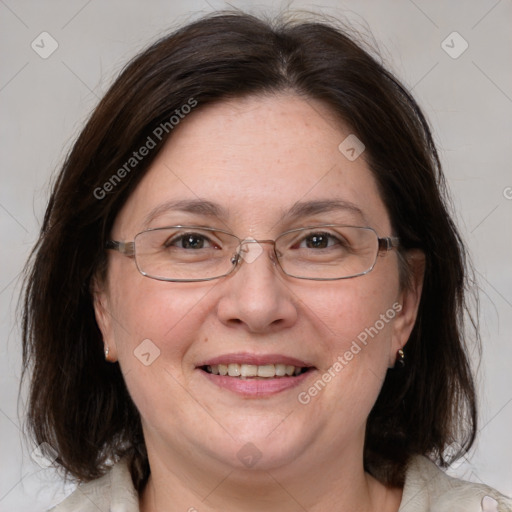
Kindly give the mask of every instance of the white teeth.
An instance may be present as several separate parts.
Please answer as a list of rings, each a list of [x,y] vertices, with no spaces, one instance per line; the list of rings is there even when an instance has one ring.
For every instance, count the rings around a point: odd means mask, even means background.
[[[285,376],[286,374],[286,365],[282,364],[276,364],[275,367],[275,372],[276,376]]]
[[[218,365],[213,365],[215,366],[208,366],[207,369],[213,374],[219,374],[219,370]]]
[[[253,377],[258,375],[258,365],[243,364],[241,365],[240,366],[240,375],[243,377]]]
[[[207,372],[216,375],[245,378],[259,377],[260,378],[269,378],[300,375],[303,371],[303,367],[296,367],[292,365],[278,364],[267,364],[263,365],[243,364],[232,363],[228,364],[209,365],[205,368]]]
[[[229,364],[228,367],[228,375],[232,377],[239,376],[241,375],[240,370],[240,365],[238,364]]]
[[[257,367],[257,375],[260,377],[273,377],[276,375],[275,371],[275,367],[272,363],[268,365],[262,365]]]

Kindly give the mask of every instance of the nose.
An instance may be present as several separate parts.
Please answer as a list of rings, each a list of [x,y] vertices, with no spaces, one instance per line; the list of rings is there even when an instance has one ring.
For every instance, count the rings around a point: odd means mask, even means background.
[[[241,325],[251,333],[270,333],[293,325],[297,319],[297,309],[293,294],[283,276],[276,261],[273,246],[273,241],[269,240],[246,240],[241,244],[238,260],[238,267],[235,272],[228,276],[222,284],[222,296],[218,302],[217,313],[220,321],[229,326]]]

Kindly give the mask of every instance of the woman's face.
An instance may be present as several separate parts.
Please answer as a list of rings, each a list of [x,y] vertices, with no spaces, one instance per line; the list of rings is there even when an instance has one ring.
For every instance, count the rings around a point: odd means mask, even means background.
[[[150,460],[160,457],[201,467],[302,468],[309,471],[314,464],[340,463],[350,456],[360,460],[366,419],[377,397],[388,368],[394,364],[397,350],[405,344],[415,319],[418,291],[400,290],[398,260],[395,250],[379,256],[372,272],[356,278],[330,281],[301,280],[286,276],[274,262],[271,244],[251,245],[249,255],[231,275],[212,281],[185,283],[159,281],[140,275],[133,260],[111,250],[107,281],[95,296],[96,314],[111,356],[118,360],[131,395],[141,415]],[[341,224],[372,227],[382,237],[392,235],[389,217],[363,154],[354,160],[350,149],[346,157],[338,148],[350,133],[318,102],[284,95],[239,99],[208,106],[189,115],[178,127],[118,216],[111,235],[114,240],[131,241],[141,230],[174,225],[210,226],[232,232],[240,238],[273,239],[289,229],[322,224]],[[298,376],[245,378],[209,374],[204,365],[256,364],[273,373],[271,365],[308,366],[308,371]]]

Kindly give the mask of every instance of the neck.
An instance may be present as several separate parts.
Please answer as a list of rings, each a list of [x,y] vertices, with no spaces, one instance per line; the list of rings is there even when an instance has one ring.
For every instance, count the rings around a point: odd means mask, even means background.
[[[249,469],[236,469],[217,463],[209,467],[205,464],[192,465],[190,457],[185,461],[179,456],[164,459],[150,456],[151,475],[140,499],[140,512],[175,512],[179,511],[198,512],[236,511],[253,512],[295,512],[299,511],[318,512],[328,510],[359,512],[397,512],[400,503],[401,490],[386,487],[364,472],[362,461],[357,465],[341,456],[326,458],[316,464],[310,462],[305,463],[300,456],[291,464],[282,467],[263,470]]]

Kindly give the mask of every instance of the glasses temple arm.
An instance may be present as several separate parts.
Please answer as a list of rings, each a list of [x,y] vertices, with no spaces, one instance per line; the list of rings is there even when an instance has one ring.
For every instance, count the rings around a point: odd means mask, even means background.
[[[134,242],[124,242],[112,240],[106,241],[105,248],[108,249],[115,250],[127,256],[133,256],[135,251],[134,250]]]
[[[392,248],[396,248],[400,246],[400,239],[397,237],[383,237],[385,238],[380,238],[378,239],[379,245],[379,251],[388,251],[392,249]]]

